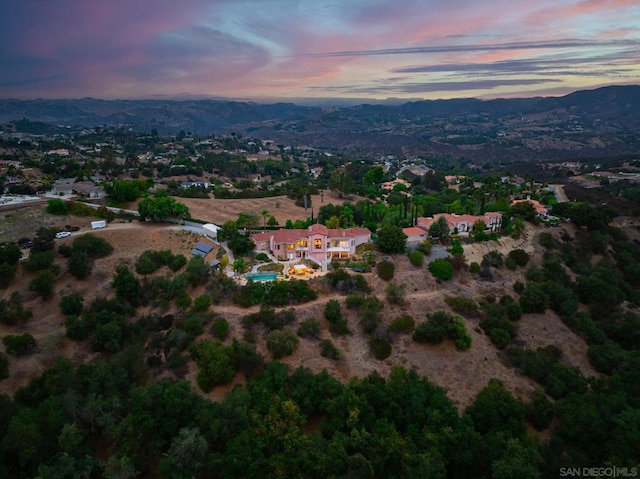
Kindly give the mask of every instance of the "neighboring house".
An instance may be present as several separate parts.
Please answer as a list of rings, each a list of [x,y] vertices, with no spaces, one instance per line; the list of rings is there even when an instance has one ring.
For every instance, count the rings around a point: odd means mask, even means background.
[[[485,224],[485,231],[493,232],[500,231],[502,227],[502,213],[496,212],[488,212],[483,215],[478,216],[470,215],[460,215],[445,213],[437,214],[432,217],[418,217],[416,226],[428,232],[431,226],[436,222],[439,217],[444,216],[449,226],[450,233],[456,233],[465,235],[472,231],[474,224],[478,221],[483,221]]]
[[[406,243],[408,248],[412,249],[416,247],[427,239],[428,239],[428,231],[422,228],[418,227],[409,227],[407,228],[403,228],[403,232],[407,237]]]
[[[398,178],[391,181],[382,183],[381,186],[382,189],[389,191],[393,190],[396,185],[402,185],[408,189],[411,187],[411,184],[407,181],[403,179],[399,178]]]
[[[367,243],[371,240],[371,231],[365,228],[329,229],[321,224],[313,224],[309,228],[300,230],[292,229],[282,229],[274,231],[253,234],[251,238],[256,245],[256,251],[269,251],[280,260],[309,259],[325,267],[331,259],[345,259],[350,257],[355,253],[357,246]]]
[[[516,204],[524,202],[528,202],[532,204],[536,212],[536,215],[541,218],[546,218],[548,215],[548,209],[538,201],[528,198],[525,199],[512,200],[511,205],[512,206]]]
[[[64,179],[55,180],[53,185],[51,193],[55,195],[76,195],[88,198],[102,198],[106,196],[106,192],[102,186],[96,185],[92,182],[76,182],[74,178],[62,178]]]
[[[75,178],[62,178],[54,181],[52,188],[52,194],[57,195],[69,195],[73,194],[73,190],[72,186],[75,181]]]
[[[88,198],[102,198],[106,196],[106,193],[103,187],[95,184],[91,182],[79,182],[71,184],[72,192],[80,196]]]

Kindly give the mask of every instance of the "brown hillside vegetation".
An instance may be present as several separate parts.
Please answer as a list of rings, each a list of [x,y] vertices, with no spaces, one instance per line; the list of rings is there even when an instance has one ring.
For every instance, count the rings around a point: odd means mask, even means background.
[[[326,369],[342,381],[347,381],[352,377],[363,377],[375,370],[386,376],[395,364],[411,368],[444,388],[459,407],[467,406],[492,377],[500,378],[517,396],[526,398],[534,388],[534,383],[503,363],[499,352],[479,327],[477,318],[465,318],[465,323],[474,343],[468,351],[460,352],[450,340],[434,346],[415,343],[409,335],[401,335],[394,341],[391,355],[381,362],[373,357],[355,314],[344,308],[344,297],[328,291],[321,277],[310,280],[317,289],[324,292],[316,301],[295,306],[297,322],[310,318],[318,319],[323,326],[322,338],[331,338],[344,357],[336,363],[320,355],[319,341],[301,339],[297,351],[282,361],[293,367],[304,366],[316,372]],[[76,291],[84,295],[86,305],[95,297],[114,295],[111,285],[113,271],[118,264],[132,266],[142,251],[166,249],[190,257],[190,250],[201,237],[172,225],[142,224],[135,221],[110,224],[106,229],[93,232],[109,241],[116,249],[111,256],[96,261],[93,274],[85,281],[78,281],[67,273],[65,260],[57,254],[57,261],[61,269],[54,298],[44,303],[27,287],[32,274],[24,270],[9,290],[2,291],[1,298],[6,298],[15,290],[20,291],[27,307],[33,310],[33,318],[23,327],[0,326],[0,335],[30,333],[37,339],[37,352],[25,357],[10,359],[10,377],[0,382],[0,392],[11,394],[45,369],[61,354],[78,363],[89,361],[95,356],[86,344],[67,340],[59,307],[59,297]],[[515,296],[512,287],[514,281],[523,277],[524,271],[498,271],[494,282],[480,282],[468,272],[459,273],[449,282],[439,283],[426,271],[426,265],[419,268],[411,265],[406,256],[394,256],[396,271],[392,281],[406,287],[406,304],[402,307],[391,305],[385,300],[386,283],[372,273],[364,274],[367,281],[385,305],[382,313],[387,324],[400,315],[409,314],[420,324],[428,313],[448,308],[444,300],[447,295],[457,295],[478,299],[490,294],[499,297],[504,294]],[[595,374],[587,360],[585,342],[569,330],[553,312],[542,315],[526,315],[520,320],[517,344],[532,347],[554,344],[563,350],[565,363],[579,367],[588,377]],[[540,259],[541,249],[532,239],[538,231],[531,226],[522,240],[503,239],[499,242],[465,246],[466,258],[478,261],[487,250],[496,249],[506,254],[515,247],[525,248],[535,258]],[[323,316],[324,306],[329,299],[339,299],[347,316],[351,335],[332,338]],[[241,320],[244,315],[257,311],[257,307],[245,309],[230,303],[212,307],[213,311],[229,320],[232,337],[242,338]],[[198,388],[195,382],[196,366],[190,362],[179,371]],[[219,398],[230,389],[226,386],[214,389],[207,397]],[[258,338],[258,347],[265,357],[270,358],[262,336]],[[138,309],[138,315],[150,313],[150,307]],[[205,292],[204,286],[190,293],[195,296]],[[57,242],[71,244],[74,236]],[[160,314],[175,312],[173,308],[169,311],[154,311]],[[206,326],[204,336],[209,338],[209,330]],[[169,272],[164,269],[158,275]]]

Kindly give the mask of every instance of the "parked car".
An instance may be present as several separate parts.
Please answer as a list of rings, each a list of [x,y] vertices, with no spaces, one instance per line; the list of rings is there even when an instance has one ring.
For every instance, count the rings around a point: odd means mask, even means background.
[[[56,232],[55,237],[56,239],[60,239],[68,237],[72,234],[71,233],[67,231],[61,231],[57,233]]]

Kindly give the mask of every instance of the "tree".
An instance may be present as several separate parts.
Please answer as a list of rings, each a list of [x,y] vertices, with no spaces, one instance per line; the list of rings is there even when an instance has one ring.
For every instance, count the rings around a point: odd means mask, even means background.
[[[345,168],[340,168],[335,170],[331,176],[329,183],[330,188],[331,188],[338,192],[341,198],[345,196],[350,194],[353,188],[354,184],[353,180],[350,174]]]
[[[24,267],[30,271],[38,271],[46,269],[50,269],[54,263],[54,252],[50,250],[48,251],[34,252],[30,254],[28,258],[24,263]]]
[[[142,220],[162,221],[170,219],[182,220],[189,217],[189,211],[187,206],[168,196],[156,195],[156,197],[143,199],[138,205],[138,211]]]
[[[22,297],[19,292],[14,291],[8,300],[0,300],[0,322],[9,325],[14,326],[25,322],[32,317],[32,311],[24,308]]]
[[[93,261],[87,252],[82,250],[74,250],[67,261],[67,269],[70,274],[79,279],[84,279],[91,275],[93,267]]]
[[[433,238],[439,238],[444,239],[449,237],[450,233],[449,225],[445,216],[439,216],[435,222],[430,226],[429,231],[429,236]]]
[[[46,212],[53,215],[67,215],[69,212],[69,207],[67,203],[63,200],[58,198],[50,199],[47,203]]]
[[[210,392],[215,386],[230,383],[234,376],[234,353],[231,346],[226,346],[218,340],[213,341],[209,340],[200,340],[191,347],[190,351],[195,361],[199,367],[199,371],[197,375],[197,381],[200,388],[205,392]]]
[[[401,254],[405,252],[407,236],[404,233],[401,227],[389,223],[385,223],[378,231],[378,239],[377,243],[380,251],[387,254]]]
[[[185,428],[180,429],[178,436],[173,438],[168,455],[160,460],[159,467],[160,476],[167,478],[195,478],[204,464],[208,448],[206,440],[200,431],[198,427]]]
[[[194,256],[187,264],[185,274],[189,283],[194,287],[198,285],[206,283],[210,276],[210,269],[203,258],[199,256]]]
[[[40,227],[37,231],[33,239],[31,248],[31,252],[39,252],[53,250],[55,241],[55,235],[56,231],[53,229],[44,227]]]
[[[535,208],[533,204],[529,201],[522,201],[512,205],[510,209],[513,216],[520,217],[527,221],[532,222],[536,220],[537,213]]]
[[[118,265],[112,280],[112,285],[116,292],[116,296],[121,299],[128,301],[132,306],[136,306],[140,304],[142,292],[140,282],[126,265]]]
[[[14,244],[4,244],[0,246],[0,264],[5,263],[11,265],[16,265],[19,261],[22,256],[22,252],[18,246]]]
[[[9,287],[15,276],[17,269],[17,265],[13,264],[4,263],[0,263],[0,288],[5,289]]]
[[[263,228],[267,229],[266,228],[266,224],[267,219],[270,215],[269,211],[265,209],[263,209],[260,213],[263,219]]]
[[[330,229],[339,229],[340,227],[340,219],[336,216],[331,216],[330,218],[326,220],[325,225]]]
[[[41,270],[36,273],[34,277],[29,283],[29,290],[34,291],[41,297],[44,302],[52,298],[53,294],[56,277],[55,273],[50,270]]]

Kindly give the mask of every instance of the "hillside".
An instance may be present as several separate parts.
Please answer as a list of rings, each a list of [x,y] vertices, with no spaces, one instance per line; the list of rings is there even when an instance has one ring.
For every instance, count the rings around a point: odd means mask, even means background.
[[[479,327],[477,318],[466,318],[465,322],[473,341],[471,349],[465,352],[456,351],[452,341],[433,346],[416,344],[408,335],[401,335],[394,342],[391,356],[382,361],[374,358],[367,343],[367,336],[361,331],[356,313],[345,309],[351,335],[333,338],[323,317],[324,306],[331,299],[338,299],[344,308],[345,296],[329,291],[321,278],[311,279],[313,288],[320,292],[318,300],[293,306],[298,323],[304,319],[315,318],[323,323],[321,338],[332,339],[344,357],[337,362],[320,356],[317,341],[303,339],[294,354],[283,359],[292,368],[303,365],[316,373],[325,369],[345,383],[354,377],[364,377],[374,371],[387,376],[395,365],[401,365],[414,370],[446,389],[457,407],[467,407],[492,377],[500,378],[516,396],[526,399],[535,388],[535,383],[504,363],[499,352]],[[135,261],[145,250],[167,250],[187,256],[200,238],[173,225],[168,226],[123,222],[111,224],[107,229],[91,233],[87,219],[68,220],[84,227],[72,237],[59,241],[58,245],[71,244],[76,236],[88,232],[107,240],[116,249],[111,256],[96,261],[95,269],[89,278],[79,281],[66,272],[65,260],[58,254],[56,260],[63,272],[56,282],[57,287],[53,298],[45,302],[27,289],[32,273],[23,271],[11,288],[2,292],[2,298],[7,299],[13,291],[20,291],[26,308],[33,310],[33,319],[18,331],[27,331],[33,335],[38,346],[36,353],[10,361],[10,378],[0,382],[0,391],[12,395],[30,379],[43,372],[59,354],[67,357],[81,364],[97,357],[87,343],[74,341],[65,337],[64,317],[57,306],[60,298],[73,292],[81,293],[86,305],[96,298],[113,296],[112,277],[117,265],[126,265],[132,268]],[[396,317],[409,314],[418,322],[423,321],[427,313],[450,309],[443,300],[450,295],[479,298],[491,295],[498,298],[506,294],[512,295],[512,285],[517,279],[524,280],[524,271],[498,271],[494,282],[480,282],[467,272],[460,275],[452,283],[438,283],[424,268],[413,267],[405,256],[393,257],[397,269],[393,281],[406,287],[406,304],[402,306],[385,304],[382,314],[387,325]],[[533,348],[554,345],[563,350],[565,364],[579,367],[585,376],[596,374],[586,358],[586,343],[567,328],[556,314],[550,312],[543,315],[526,315],[520,322],[516,344]],[[466,246],[467,261],[481,261],[483,255],[494,249],[506,254],[514,248],[526,249],[534,259],[540,258],[542,249],[533,242],[538,230],[531,227],[521,240],[503,239],[498,243],[475,244]],[[227,319],[231,328],[231,336],[243,340],[242,318],[259,311],[259,307],[243,308],[227,301],[211,307],[215,315]],[[384,303],[387,284],[371,272],[364,275],[374,295]],[[137,312],[135,316],[172,314],[179,317],[181,309],[173,306],[169,309],[146,306]],[[188,378],[196,389],[197,366],[190,362],[186,366],[170,374]],[[16,328],[0,324],[0,336],[17,333]],[[218,399],[227,388],[215,388],[207,397]],[[257,344],[262,355],[269,356],[263,339],[259,339]],[[193,298],[206,292],[203,286],[188,292]],[[164,376],[172,371],[162,367],[155,373]],[[202,337],[211,338],[211,333],[205,333]],[[147,345],[150,355],[154,349]]]

